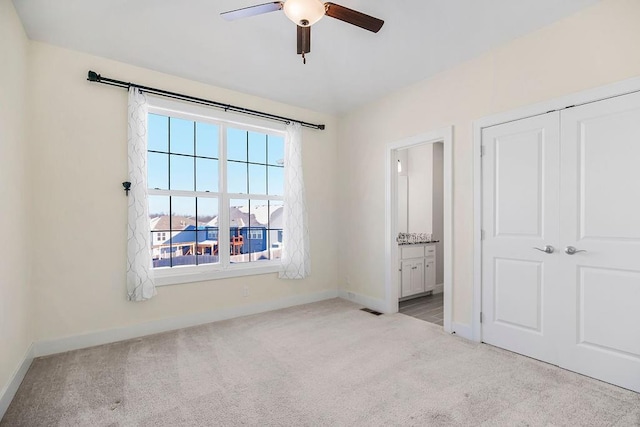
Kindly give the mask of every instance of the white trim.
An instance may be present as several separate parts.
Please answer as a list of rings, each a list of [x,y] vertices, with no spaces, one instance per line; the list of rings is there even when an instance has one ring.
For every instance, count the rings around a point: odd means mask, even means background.
[[[640,91],[640,76],[607,85],[578,92],[550,100],[481,118],[473,123],[473,158],[474,224],[473,237],[474,241],[473,270],[473,295],[471,328],[473,341],[481,342],[481,324],[479,320],[482,304],[481,297],[482,275],[481,268],[482,252],[481,237],[482,215],[482,183],[481,156],[482,130],[488,127],[512,121],[543,114],[549,112],[566,108],[570,106],[576,106],[630,93]]]
[[[473,219],[473,268],[472,319],[471,326],[472,332],[470,340],[481,342],[481,325],[479,321],[481,306],[481,264],[482,260],[481,256],[482,248],[482,158],[481,160],[482,127],[478,122],[474,122],[473,137],[473,190],[474,194],[473,205],[474,214]]]
[[[168,99],[153,95],[147,94],[147,99],[149,106],[149,112],[153,114],[167,115],[188,120],[196,120],[217,125],[225,124],[232,125],[239,129],[254,131],[285,137],[286,135],[284,124],[268,120],[223,110],[215,107],[194,104],[189,102],[172,99]]]
[[[168,286],[180,284],[214,280],[236,277],[276,273],[280,272],[283,269],[279,260],[272,261],[258,261],[244,264],[234,264],[225,269],[218,264],[210,266],[188,266],[166,267],[154,269],[154,278],[156,286]],[[248,264],[256,264],[258,263],[264,263],[264,265],[253,266]]]
[[[378,311],[384,313],[386,305],[387,305],[385,300],[368,296],[355,293],[351,291],[345,290],[338,290],[338,297],[355,303],[364,306],[373,310]]]
[[[395,239],[397,235],[397,196],[396,192],[397,168],[395,156],[396,150],[427,143],[443,142],[443,176],[444,234],[443,238],[444,278],[443,288],[444,296],[444,316],[443,329],[447,332],[452,332],[452,320],[453,262],[452,258],[453,232],[453,207],[452,203],[453,163],[453,125],[444,128],[418,135],[395,142],[387,143],[385,151],[385,299],[386,303],[384,313],[398,313],[398,303],[399,299],[397,277],[398,251]]]
[[[444,292],[444,284],[442,283],[438,284],[436,284],[434,289],[432,293],[435,294],[439,294]]]
[[[471,325],[453,322],[452,324],[452,328],[451,333],[454,333],[459,336],[468,340],[475,341],[473,338],[473,331]]]
[[[328,290],[319,292],[301,295],[297,295],[270,301],[250,305],[219,309],[203,313],[199,313],[141,323],[119,328],[99,331],[50,340],[35,341],[33,353],[34,357],[38,357],[136,338],[159,333],[200,325],[223,320],[266,312],[299,305],[321,301],[338,297],[338,290]]]
[[[487,127],[512,121],[547,113],[551,111],[564,109],[570,106],[575,106],[599,101],[604,99],[627,94],[633,92],[640,91],[640,77],[636,77],[607,85],[582,91],[531,105],[484,117],[474,122],[474,130],[478,127],[481,129]]]
[[[9,381],[0,392],[0,419],[1,421],[15,395],[27,372],[34,358],[34,346],[32,343],[27,349],[20,363],[14,372]]]

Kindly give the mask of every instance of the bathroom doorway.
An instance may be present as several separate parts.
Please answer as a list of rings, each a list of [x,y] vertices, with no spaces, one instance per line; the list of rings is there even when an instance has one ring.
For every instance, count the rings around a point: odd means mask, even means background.
[[[452,128],[446,128],[439,131],[420,135],[387,145],[387,201],[386,205],[387,255],[386,299],[388,312],[400,312],[441,326],[447,331],[451,331],[452,286],[451,281],[452,211],[451,207],[452,159]]]

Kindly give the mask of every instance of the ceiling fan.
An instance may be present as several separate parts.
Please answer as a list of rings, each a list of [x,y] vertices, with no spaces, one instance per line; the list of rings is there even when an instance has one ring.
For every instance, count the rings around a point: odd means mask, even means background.
[[[252,6],[221,13],[223,19],[230,21],[280,10],[283,10],[286,16],[297,25],[297,53],[302,55],[303,63],[307,64],[305,54],[310,52],[310,27],[324,16],[329,16],[359,27],[372,32],[377,33],[383,25],[384,21],[362,13],[331,2],[324,3],[320,0],[285,0]]]

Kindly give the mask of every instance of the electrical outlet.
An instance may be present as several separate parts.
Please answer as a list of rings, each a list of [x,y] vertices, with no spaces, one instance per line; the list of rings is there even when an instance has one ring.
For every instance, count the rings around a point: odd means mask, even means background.
[[[243,297],[245,297],[245,298],[249,296],[249,290],[248,286],[244,286],[242,292]]]

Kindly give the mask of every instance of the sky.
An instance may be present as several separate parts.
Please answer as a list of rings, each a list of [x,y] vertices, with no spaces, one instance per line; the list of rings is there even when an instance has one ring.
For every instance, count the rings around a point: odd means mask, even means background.
[[[220,143],[219,126],[206,123],[196,123],[192,121],[149,114],[148,127],[148,149],[162,153],[148,153],[148,184],[149,188],[213,192],[219,191],[218,162]],[[227,177],[228,193],[283,195],[284,170],[282,166],[284,155],[284,137],[268,135],[227,127]],[[172,204],[173,214],[183,216],[196,216],[195,199],[188,197],[173,197]],[[216,216],[218,212],[218,203],[216,198],[198,197],[198,217]],[[169,198],[165,196],[149,196],[149,214],[169,213]],[[169,167],[171,171],[171,179],[169,182]]]

